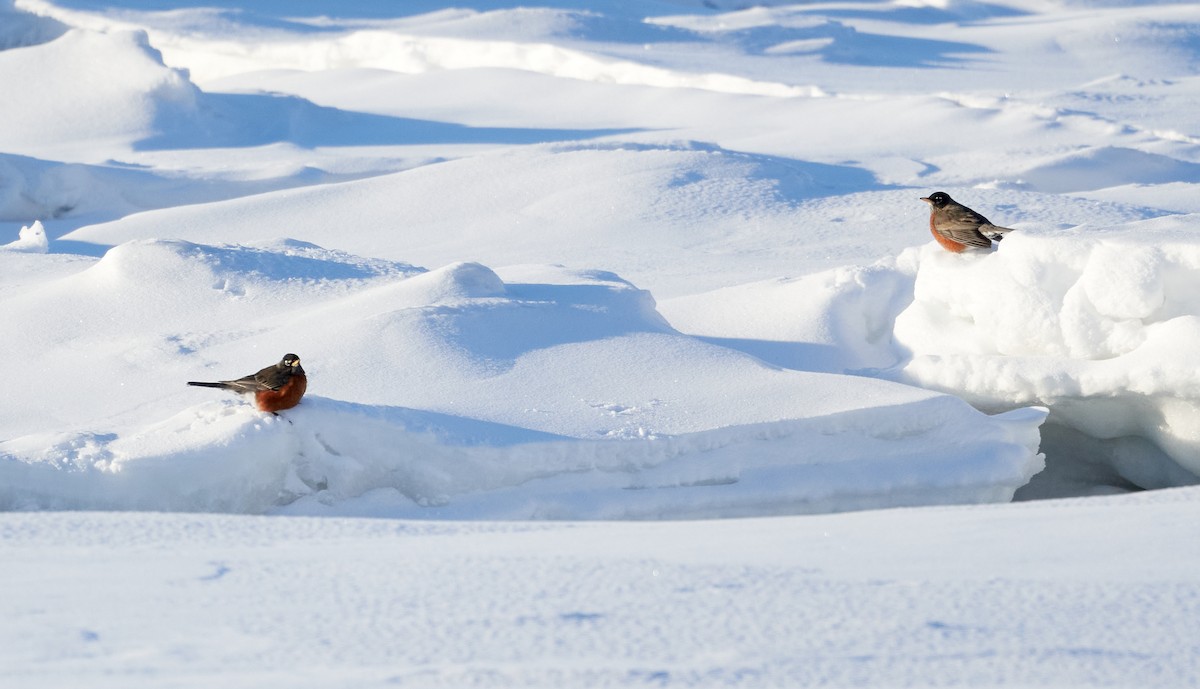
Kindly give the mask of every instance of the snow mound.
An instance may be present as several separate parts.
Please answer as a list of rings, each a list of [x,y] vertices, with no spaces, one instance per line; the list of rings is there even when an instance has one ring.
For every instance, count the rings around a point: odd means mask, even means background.
[[[282,417],[267,416],[233,401],[206,403],[129,434],[91,433],[25,437],[0,444],[0,509],[103,509],[388,516],[410,518],[562,519],[699,518],[805,513],[889,506],[1004,501],[1042,465],[1034,460],[1042,411],[1030,409],[984,418],[952,397],[939,396],[908,406],[901,415],[888,408],[855,410],[830,416],[737,427],[653,439],[579,440],[464,418],[394,407],[367,406],[312,396]]]
[[[293,240],[275,240],[252,245],[205,245],[175,240],[145,240],[114,247],[102,259],[63,261],[62,272],[45,270],[41,280],[31,279],[8,290],[8,297],[0,302],[0,320],[28,325],[0,343],[0,354],[11,363],[4,370],[10,385],[23,390],[46,389],[47,384],[71,388],[76,394],[64,396],[31,396],[5,415],[0,438],[61,423],[70,428],[81,419],[133,409],[163,394],[155,383],[158,375],[187,380],[177,358],[269,330],[308,311],[314,299],[333,298],[357,289],[419,273],[421,269],[401,263],[362,258]],[[289,349],[287,342],[270,347],[271,363]],[[36,257],[51,263],[58,260],[54,254]],[[218,329],[204,325],[218,321],[229,324]],[[78,366],[89,370],[88,376],[72,373]],[[264,360],[246,373],[269,363]]]
[[[18,240],[4,245],[0,245],[0,251],[14,251],[34,253],[46,253],[49,249],[49,242],[44,228],[41,222],[35,221],[32,225],[21,227]]]
[[[95,146],[110,142],[132,142],[161,132],[165,128],[187,129],[196,111],[199,92],[182,72],[165,67],[159,54],[150,46],[145,32],[127,31],[108,33],[74,29],[47,43],[0,51],[0,79],[11,92],[23,94],[21,99],[0,110],[0,150],[31,155],[60,148]],[[62,103],[83,103],[85,107],[62,107]]]
[[[1200,354],[1200,239],[1200,216],[1184,214],[1105,227],[1079,226],[1068,229],[1019,229],[1009,234],[995,252],[952,255],[931,243],[872,266],[843,268],[797,279],[762,282],[664,302],[660,309],[675,327],[715,343],[745,351],[779,366],[882,377],[960,396],[989,412],[1034,405],[1050,408],[1043,445],[1051,470],[1043,480],[1057,484],[1045,490],[1121,490],[1189,485],[1200,482],[1200,427],[1195,411],[1200,405],[1200,377],[1194,364]]]
[[[68,26],[54,19],[39,16],[16,10],[14,6],[15,0],[0,0],[0,51],[41,44],[54,40],[67,31]]]
[[[162,311],[152,314],[156,323],[162,323],[171,300],[179,299],[181,307],[176,318],[168,318],[167,323],[183,323],[202,315],[201,309],[232,309],[257,314],[302,294],[344,289],[344,283],[401,277],[424,271],[407,264],[359,257],[296,240],[285,239],[263,242],[257,245],[206,245],[178,240],[139,240],[114,247],[93,267],[79,275],[72,288],[96,295],[81,306],[103,312],[115,308],[116,304],[133,300],[156,303]],[[159,285],[164,289],[160,294],[136,298],[135,293],[145,289],[148,284]],[[120,327],[127,328],[132,324],[130,319],[123,319]]]
[[[391,261],[367,259],[288,239],[253,245],[206,245],[176,240],[142,240],[119,245],[80,272],[31,285],[0,303],[0,318],[28,326],[0,345],[5,378],[14,388],[69,387],[75,395],[32,398],[3,420],[0,435],[0,503],[8,508],[142,509],[488,518],[660,518],[792,513],[931,503],[1005,501],[1041,467],[1037,429],[1046,414],[1034,408],[992,418],[951,397],[885,381],[778,369],[755,358],[678,333],[660,316],[652,296],[611,272],[532,264],[498,269],[466,261],[427,271]],[[185,387],[182,381],[240,376],[275,360],[286,350],[301,353],[308,371],[310,397],[280,417],[266,416],[224,392]],[[226,329],[197,328],[197,323],[229,323]]]
[[[224,202],[149,212],[86,227],[69,234],[69,239],[110,245],[160,234],[164,225],[196,242],[255,241],[276,236],[278,227],[289,227],[290,236],[367,255],[402,258],[436,266],[475,257],[490,264],[558,263],[580,267],[602,265],[640,284],[654,280],[656,293],[694,287],[694,282],[745,271],[781,251],[779,237],[795,233],[797,204],[873,184],[871,175],[857,168],[733,152],[706,144],[683,142],[650,145],[627,142],[536,145],[436,164],[374,178],[271,193]],[[794,252],[815,252],[815,247],[847,241],[840,233],[791,242]],[[650,259],[661,252],[683,256],[669,266]],[[876,248],[863,246],[860,253],[873,256]]]
[[[504,130],[477,132],[461,125],[429,122],[321,107],[298,97],[267,93],[205,93],[193,83],[188,69],[169,67],[144,30],[74,28],[49,42],[0,52],[0,80],[25,95],[0,111],[0,150],[10,153],[111,166],[114,160],[135,159],[138,152],[207,148],[250,148],[280,143],[303,147],[392,145],[451,134],[484,138],[513,134]],[[289,161],[296,182],[312,182],[322,171]],[[121,176],[76,167],[68,172],[77,179],[87,173],[120,181]],[[134,182],[120,185],[135,198],[142,196]],[[257,169],[242,176],[262,178],[272,171]],[[62,107],[63,103],[86,103],[88,107]],[[167,204],[142,201],[141,207],[155,207]],[[565,138],[546,133],[547,140]],[[234,157],[235,166],[246,162]],[[185,168],[176,175],[193,172]],[[397,169],[394,160],[387,169]]]
[[[124,198],[120,186],[114,183],[118,177],[130,178],[136,175],[144,179],[150,176],[126,171],[105,170],[95,167],[72,164],[58,164],[26,157],[0,154],[0,222],[22,222],[32,218],[49,220],[81,211],[85,212],[103,207],[109,210],[126,211],[131,208]]]
[[[820,88],[754,79],[718,71],[695,71],[665,67],[605,51],[600,42],[590,43],[572,38],[633,40],[633,36],[642,35],[647,43],[672,37],[672,33],[635,19],[606,17],[593,12],[549,7],[499,7],[489,12],[447,9],[427,22],[370,23],[332,20],[327,16],[310,19],[281,18],[254,32],[258,42],[249,45],[213,30],[213,11],[204,9],[172,13],[141,12],[136,17],[148,28],[170,64],[184,66],[201,82],[262,69],[318,71],[364,68],[414,74],[436,71],[494,68],[520,70],[580,81],[669,88],[687,88],[734,94],[786,97],[824,96]],[[108,30],[127,25],[124,21],[100,14],[89,15],[42,2],[39,10],[67,22]],[[281,21],[291,22],[301,33],[276,30]],[[595,44],[600,50],[583,48]]]
[[[876,265],[839,268],[797,278],[782,278],[719,289],[712,292],[667,300],[659,308],[675,327],[713,343],[744,351],[773,364],[789,369],[838,373],[867,369],[882,369],[894,365],[899,357],[892,343],[892,329],[896,314],[912,301],[912,261],[904,261],[907,269],[899,269],[893,260]]]
[[[1190,181],[1200,180],[1200,164],[1180,160],[1167,156],[1123,147],[1103,146],[1057,156],[1051,160],[1037,164],[1019,175],[1021,182],[1033,188],[1050,193],[1061,193],[1089,191],[1130,184],[1159,184],[1183,180]]]
[[[1193,363],[1200,354],[1200,243],[1196,238],[1200,215],[1166,217],[1117,227],[1082,227],[1054,233],[1013,232],[994,254],[958,258],[926,251],[916,278],[913,304],[896,318],[895,339],[912,353],[898,371],[898,378],[934,389],[953,391],[986,408],[1042,403],[1052,409],[1051,420],[1103,441],[1103,458],[1129,483],[1148,488],[1200,482],[1200,427],[1194,411],[1200,403],[1200,377]]]

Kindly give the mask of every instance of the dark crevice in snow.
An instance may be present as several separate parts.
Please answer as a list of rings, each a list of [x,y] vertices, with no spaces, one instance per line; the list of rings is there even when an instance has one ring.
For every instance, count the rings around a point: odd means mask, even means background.
[[[1139,436],[1127,436],[1110,439],[1098,439],[1054,420],[1053,415],[1041,428],[1042,443],[1041,452],[1046,456],[1046,469],[1033,477],[1030,483],[1016,491],[1015,501],[1115,494],[1200,484],[1200,478],[1181,467],[1148,440]]]

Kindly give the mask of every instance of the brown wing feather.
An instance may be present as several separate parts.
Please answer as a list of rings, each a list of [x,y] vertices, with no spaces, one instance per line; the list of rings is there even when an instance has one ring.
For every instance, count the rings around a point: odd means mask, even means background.
[[[981,248],[990,248],[992,244],[991,240],[982,234],[972,226],[970,227],[961,227],[948,229],[940,226],[937,230],[955,241],[965,245]]]
[[[291,375],[291,371],[276,365],[265,368],[254,374],[253,379],[256,386],[255,390],[278,390],[288,381]]]
[[[990,222],[982,215],[967,207],[955,202],[935,211],[934,225],[937,231],[957,242],[969,246],[981,248],[990,248],[992,241],[978,230],[982,226],[991,226]]]
[[[977,227],[981,225],[991,225],[990,221],[979,213],[968,207],[955,203],[951,203],[940,210],[944,220],[951,225],[971,225]]]

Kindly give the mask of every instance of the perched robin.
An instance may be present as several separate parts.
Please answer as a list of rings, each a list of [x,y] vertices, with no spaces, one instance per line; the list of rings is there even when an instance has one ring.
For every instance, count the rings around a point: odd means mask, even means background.
[[[243,394],[253,394],[256,408],[262,411],[273,413],[294,407],[298,404],[306,390],[307,384],[306,374],[297,355],[290,353],[285,355],[279,363],[264,368],[256,373],[234,380],[214,382],[199,382],[189,381],[187,385],[224,389]]]
[[[1012,229],[996,226],[979,213],[955,201],[948,194],[939,191],[920,199],[931,205],[930,228],[935,239],[942,247],[951,252],[960,253],[970,249],[989,249],[994,241],[1000,241],[1005,233]]]

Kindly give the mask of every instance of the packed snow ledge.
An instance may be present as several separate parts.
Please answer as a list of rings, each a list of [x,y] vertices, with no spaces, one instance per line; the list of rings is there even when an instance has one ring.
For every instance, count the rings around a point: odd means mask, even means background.
[[[0,317],[29,325],[4,343],[0,356],[29,363],[10,374],[13,389],[63,389],[71,393],[31,398],[6,419],[0,461],[0,505],[7,509],[135,509],[480,518],[650,518],[764,515],[922,504],[1006,501],[1042,467],[1037,430],[1045,411],[1029,408],[989,417],[955,397],[879,379],[780,368],[741,352],[677,332],[660,316],[650,295],[610,273],[535,266],[499,270],[468,262],[430,271],[399,263],[362,258],[291,240],[252,246],[209,246],[180,241],[142,240],[117,246],[78,272],[26,286],[0,303]],[[184,388],[184,379],[229,377],[238,371],[215,370],[233,360],[252,371],[302,341],[311,393],[300,406],[275,418],[217,391]],[[196,332],[195,323],[243,323],[233,332]],[[30,253],[5,252],[0,261],[30,260]]]
[[[847,372],[883,377],[957,395],[978,408],[995,412],[1034,404],[1052,411],[1042,431],[1042,447],[1051,467],[1021,494],[1031,497],[1191,485],[1200,482],[1200,376],[1195,365],[1200,348],[1200,215],[1179,215],[1109,227],[1028,228],[1013,232],[991,253],[951,255],[931,243],[870,267],[844,268],[798,279],[754,284],[667,302],[664,311],[680,329],[745,350],[784,367]],[[741,306],[749,298],[772,306],[749,316]]]
[[[752,284],[656,303],[650,295],[611,273],[542,266],[491,268],[468,262],[433,270],[337,252],[294,240],[222,247],[158,239],[118,245],[98,261],[72,263],[0,303],[5,320],[29,324],[0,353],[31,364],[11,373],[14,390],[45,386],[74,390],[74,396],[31,399],[6,420],[0,455],[0,506],[6,509],[136,509],[461,518],[640,519],[788,514],[908,505],[1008,501],[1020,489],[1027,496],[1193,485],[1200,468],[1199,376],[1194,369],[1200,333],[1200,216],[1175,216],[1111,227],[1018,228],[992,253],[949,255],[930,243],[874,265]],[[198,362],[239,361],[248,372],[273,359],[302,341],[311,394],[300,407],[274,418],[218,392],[182,388]],[[0,254],[0,262],[53,261],[56,255],[21,250],[45,237],[34,228]],[[243,322],[243,330],[213,333],[193,331],[194,322]],[[1039,444],[1055,466],[1028,486],[1044,466]],[[135,373],[146,367],[162,372],[152,380]],[[213,369],[210,378],[244,373]]]

